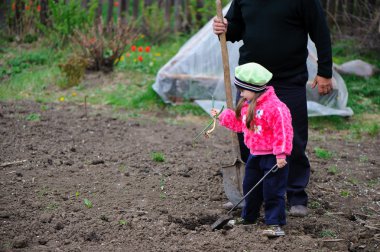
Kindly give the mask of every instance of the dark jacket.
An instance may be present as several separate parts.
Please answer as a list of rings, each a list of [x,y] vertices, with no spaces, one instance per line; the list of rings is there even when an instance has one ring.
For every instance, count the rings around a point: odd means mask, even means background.
[[[316,46],[318,57],[318,75],[328,78],[332,77],[332,66],[331,43],[329,30],[327,26],[323,9],[320,4],[319,0],[233,0],[230,8],[226,16],[228,22],[227,35],[227,40],[233,42],[243,40],[244,44],[240,49],[239,65],[251,62],[255,62],[264,66],[274,74],[273,80],[288,78],[307,71],[306,62],[308,54],[307,48],[308,34]]]

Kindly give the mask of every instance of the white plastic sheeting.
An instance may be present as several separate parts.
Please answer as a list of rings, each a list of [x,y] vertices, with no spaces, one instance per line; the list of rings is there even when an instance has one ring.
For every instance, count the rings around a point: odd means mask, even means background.
[[[223,67],[220,45],[218,38],[212,31],[212,21],[209,21],[204,27],[182,46],[178,53],[166,64],[161,68],[156,77],[156,81],[153,85],[153,88],[165,102],[175,104],[184,101],[194,101],[204,109],[208,114],[212,106],[211,100],[215,99],[215,107],[219,108],[225,104],[225,97]],[[317,88],[311,89],[311,83],[317,72],[317,56],[315,46],[309,38],[308,48],[309,50],[309,55],[307,62],[310,80],[308,82],[307,89],[308,111],[309,116],[335,115],[346,116],[350,116],[354,114],[350,108],[346,107],[348,94],[344,80],[341,77],[334,69],[333,74],[333,90],[329,95],[319,96]],[[234,69],[238,64],[239,53],[238,49],[242,45],[241,41],[237,43],[227,43],[231,76],[231,84],[233,82],[234,74]],[[235,99],[236,87],[232,84],[233,99]],[[228,6],[224,8],[224,13],[228,10]]]

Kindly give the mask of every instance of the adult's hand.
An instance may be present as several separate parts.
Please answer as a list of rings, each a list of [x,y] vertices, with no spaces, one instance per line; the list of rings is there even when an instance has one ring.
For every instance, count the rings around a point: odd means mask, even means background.
[[[224,17],[223,22],[217,17],[214,17],[213,22],[213,32],[217,35],[219,35],[226,32],[227,31],[227,27],[228,21]]]
[[[318,86],[318,93],[321,95],[325,95],[331,92],[332,90],[332,80],[331,78],[327,78],[317,75],[314,80],[312,84],[312,88],[316,88],[314,87]]]

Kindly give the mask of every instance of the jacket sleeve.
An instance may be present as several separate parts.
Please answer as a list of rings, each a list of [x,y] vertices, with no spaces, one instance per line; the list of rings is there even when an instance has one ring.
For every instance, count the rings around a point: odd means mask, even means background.
[[[240,41],[242,39],[242,35],[244,31],[245,26],[243,21],[242,16],[241,10],[239,5],[238,0],[233,0],[229,9],[225,17],[228,21],[228,24],[226,36],[227,41],[236,42],[236,41]]]
[[[242,132],[242,121],[237,119],[233,110],[229,109],[225,110],[219,115],[219,124],[235,132]]]
[[[328,78],[332,78],[332,54],[330,32],[328,28],[324,11],[319,0],[302,0],[302,10],[307,30],[311,39],[315,44],[317,50],[318,62],[318,72],[317,74],[323,77]]]
[[[273,154],[278,158],[284,158],[290,155],[292,150],[293,132],[290,110],[285,106],[279,106],[275,107],[274,111],[274,115],[270,117],[270,123],[273,127]]]

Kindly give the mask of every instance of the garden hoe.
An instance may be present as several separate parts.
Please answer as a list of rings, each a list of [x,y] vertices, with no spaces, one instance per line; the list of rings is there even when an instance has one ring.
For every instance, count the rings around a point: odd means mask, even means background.
[[[258,181],[256,185],[255,185],[247,192],[245,196],[240,199],[233,207],[232,209],[227,212],[227,214],[226,214],[221,217],[211,225],[212,230],[224,228],[222,227],[227,224],[233,217],[231,213],[232,213],[232,211],[238,207],[241,202],[255,189],[265,178],[269,173],[278,171],[277,170],[277,164],[276,164]]]
[[[235,205],[239,201],[242,196],[242,179],[244,175],[244,169],[245,165],[241,158],[240,150],[239,145],[237,134],[233,132],[231,132],[233,150],[234,152],[235,158],[234,162],[230,165],[222,167],[223,181],[224,190],[227,197],[230,202]],[[231,87],[230,72],[228,57],[228,53],[226,41],[226,37],[225,32],[219,36],[221,46],[222,56],[224,75],[224,81],[225,87],[227,108],[233,109],[233,104]],[[223,21],[222,6],[220,0],[216,0],[217,12],[217,16]]]

